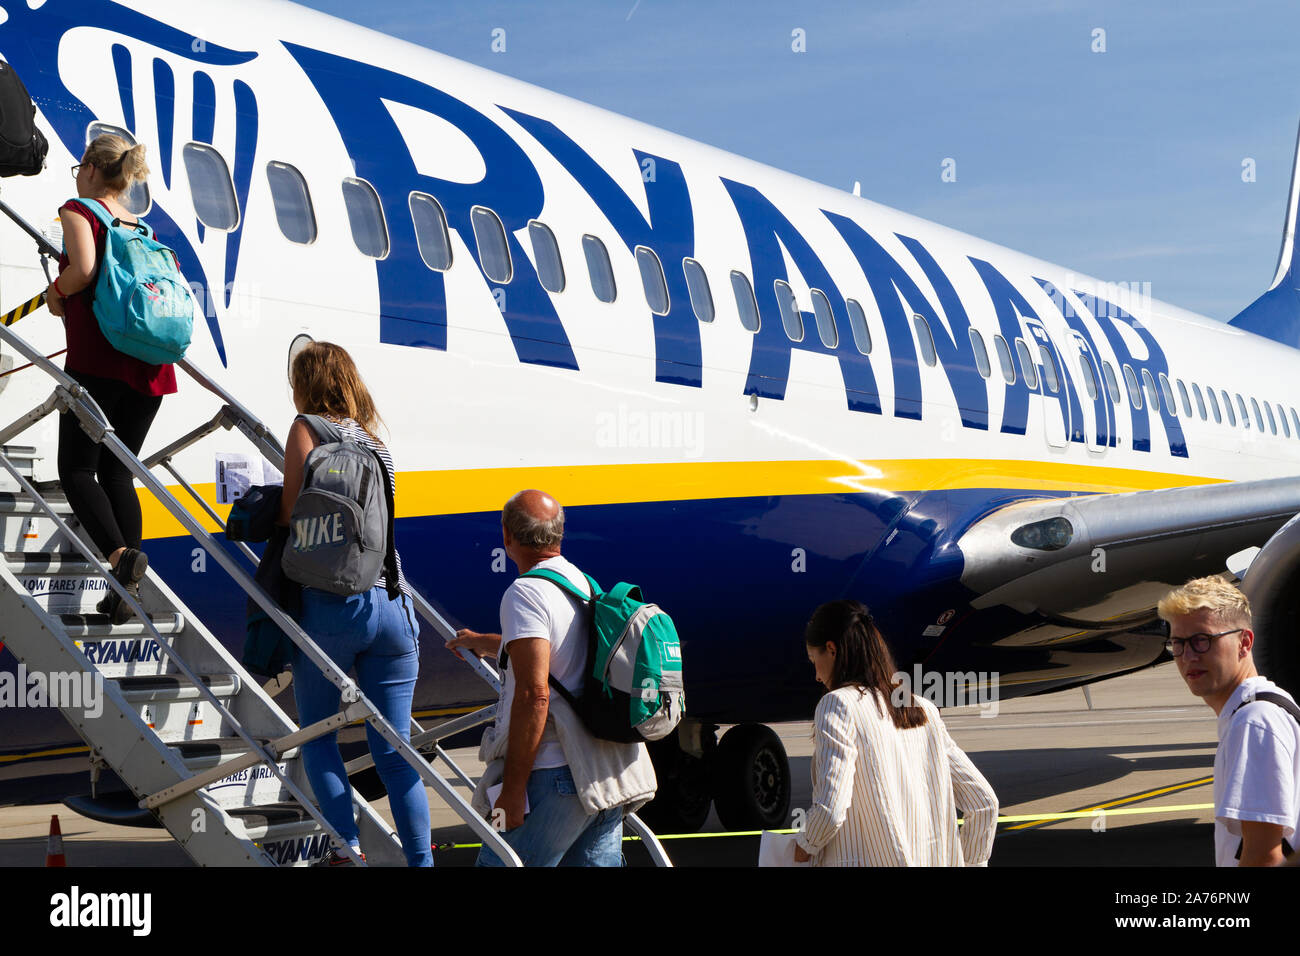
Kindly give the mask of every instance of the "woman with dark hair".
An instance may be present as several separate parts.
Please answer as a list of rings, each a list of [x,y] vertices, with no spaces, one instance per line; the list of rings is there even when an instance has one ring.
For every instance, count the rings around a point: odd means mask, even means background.
[[[796,860],[820,866],[984,865],[991,851],[998,810],[997,798],[989,784],[949,736],[933,703],[912,695],[868,609],[857,601],[838,601],[819,606],[806,628],[805,645],[818,679],[828,690],[817,707],[814,724],[813,804],[802,831],[797,836]],[[960,807],[965,815],[959,838],[956,811]]]

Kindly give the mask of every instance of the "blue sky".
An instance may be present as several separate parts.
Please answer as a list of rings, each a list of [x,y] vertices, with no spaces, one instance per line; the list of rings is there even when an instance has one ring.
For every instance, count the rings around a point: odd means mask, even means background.
[[[408,0],[309,0],[308,6],[825,183],[849,190],[856,178],[868,198],[1111,281],[1150,282],[1153,296],[1225,321],[1264,291],[1276,264],[1300,110],[1300,3],[1136,3],[1054,0],[835,3],[686,3],[663,0],[523,3]],[[956,182],[940,180],[945,158],[955,159]],[[504,29],[506,52],[492,52],[492,31]],[[806,52],[792,51],[795,29],[803,30]],[[1242,181],[1245,160],[1254,160],[1255,182]]]

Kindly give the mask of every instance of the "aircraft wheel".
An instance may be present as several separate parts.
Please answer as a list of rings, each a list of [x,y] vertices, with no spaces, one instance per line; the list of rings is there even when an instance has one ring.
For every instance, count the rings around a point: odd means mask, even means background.
[[[730,830],[774,829],[784,826],[787,822],[791,793],[790,769],[786,753],[777,734],[765,725],[752,723],[735,726],[722,737],[713,759],[714,803],[723,826]]]
[[[707,819],[712,803],[711,779],[706,761],[685,752],[678,746],[675,733],[665,741],[651,743],[649,747],[659,785],[656,797],[638,812],[638,816],[656,833],[692,833],[698,831]]]

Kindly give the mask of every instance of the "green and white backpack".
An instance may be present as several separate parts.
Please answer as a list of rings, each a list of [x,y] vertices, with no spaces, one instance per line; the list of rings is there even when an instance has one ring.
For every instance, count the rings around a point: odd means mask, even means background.
[[[655,605],[644,602],[638,586],[622,583],[603,593],[594,579],[584,574],[592,590],[590,599],[561,573],[539,567],[520,576],[549,580],[582,603],[588,612],[588,668],[581,698],[576,698],[551,675],[550,683],[577,712],[587,729],[598,738],[619,742],[659,741],[673,731],[684,714],[684,688],[680,642],[672,619]]]

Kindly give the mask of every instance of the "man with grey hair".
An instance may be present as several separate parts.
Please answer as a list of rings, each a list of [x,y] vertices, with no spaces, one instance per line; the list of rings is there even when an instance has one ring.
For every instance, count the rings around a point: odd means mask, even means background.
[[[592,737],[562,696],[550,694],[549,682],[556,681],[577,698],[587,677],[589,620],[585,609],[561,587],[542,578],[519,577],[507,588],[500,605],[501,634],[479,633],[463,628],[447,646],[460,657],[461,651],[498,656],[503,675],[497,722],[485,732],[479,752],[487,767],[474,796],[474,808],[490,816],[526,866],[582,865],[621,866],[622,819],[625,807],[633,810],[653,797],[657,784],[645,744],[612,743]],[[561,555],[565,512],[556,500],[539,490],[524,490],[511,497],[502,512],[504,550],[522,575],[537,567],[563,574],[582,593],[592,593],[586,575]],[[485,847],[478,858],[479,865],[500,866],[500,859]],[[494,802],[488,800],[488,793],[498,781],[502,787]]]
[[[1158,604],[1158,614],[1170,624],[1167,647],[1189,689],[1216,711],[1219,743],[1214,760],[1215,856],[1217,866],[1260,866],[1280,864],[1292,851],[1300,816],[1300,710],[1288,693],[1257,673],[1253,658],[1254,635],[1249,601],[1240,590],[1217,577],[1194,579],[1168,593]]]

